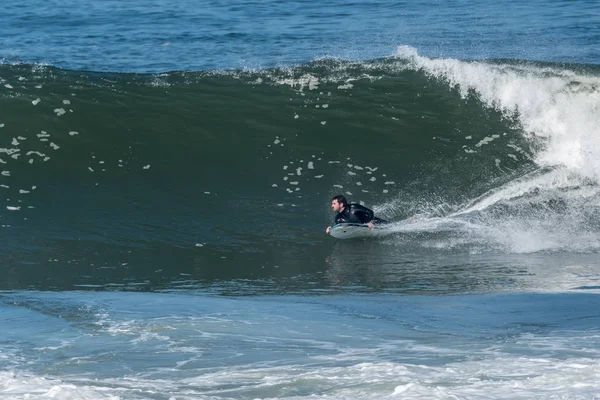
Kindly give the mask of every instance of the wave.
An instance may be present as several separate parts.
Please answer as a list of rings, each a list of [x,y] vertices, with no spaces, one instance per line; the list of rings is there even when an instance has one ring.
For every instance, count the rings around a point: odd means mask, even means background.
[[[285,240],[313,242],[313,231],[329,221],[328,198],[339,192],[373,207],[382,216],[398,221],[398,232],[420,232],[410,245],[452,248],[459,240],[461,246],[501,249],[512,252],[549,251],[598,251],[600,212],[600,71],[594,66],[571,65],[500,60],[476,61],[422,57],[414,48],[400,47],[392,58],[358,62],[324,58],[301,66],[259,70],[176,72],[160,74],[118,74],[68,71],[46,66],[0,65],[0,186],[6,198],[0,220],[5,228],[17,231],[33,224],[41,236],[63,240],[71,237],[130,246],[189,242],[210,243],[219,232],[220,246],[249,249],[257,243]],[[422,233],[437,235],[433,243],[423,239]],[[190,215],[200,215],[202,221],[190,221]]]

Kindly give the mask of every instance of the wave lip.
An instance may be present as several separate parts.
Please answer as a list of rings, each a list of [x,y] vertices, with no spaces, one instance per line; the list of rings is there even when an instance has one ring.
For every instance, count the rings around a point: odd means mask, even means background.
[[[540,167],[563,166],[586,177],[600,181],[600,70],[593,74],[584,74],[568,68],[548,67],[515,63],[470,62],[453,59],[434,59],[420,56],[415,48],[402,46],[397,49],[395,56],[408,61],[412,68],[425,72],[429,76],[445,81],[451,87],[457,90],[463,98],[474,95],[487,106],[503,113],[508,118],[517,121],[531,140],[535,140],[541,148],[534,158]]]

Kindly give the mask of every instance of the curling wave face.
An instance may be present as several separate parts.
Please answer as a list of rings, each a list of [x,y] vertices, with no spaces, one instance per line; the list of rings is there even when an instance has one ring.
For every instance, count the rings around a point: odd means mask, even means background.
[[[321,246],[323,238],[317,235],[330,223],[329,197],[339,193],[370,206],[383,218],[399,221],[394,229],[404,234],[386,241],[402,246],[513,252],[598,251],[600,152],[599,90],[600,72],[592,66],[495,61],[484,62],[426,58],[410,47],[400,47],[394,57],[366,62],[323,59],[301,66],[252,71],[175,72],[156,75],[85,73],[32,65],[4,65],[0,67],[0,136],[1,190],[5,193],[0,220],[7,236],[5,257],[24,257],[30,261],[54,259],[88,263],[101,253],[99,264],[155,262],[154,248],[172,248],[193,260],[199,247],[205,250],[200,262],[212,262],[232,253],[270,254],[273,243],[303,252],[302,246]],[[111,257],[101,252],[107,245],[119,250]],[[135,260],[124,260],[123,254],[137,253]]]

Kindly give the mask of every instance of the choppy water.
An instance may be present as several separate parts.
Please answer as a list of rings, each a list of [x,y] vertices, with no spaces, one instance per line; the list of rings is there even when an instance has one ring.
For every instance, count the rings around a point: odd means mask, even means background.
[[[21,2],[8,0],[0,17],[2,53],[4,60],[44,63],[65,68],[112,72],[162,72],[166,71],[272,67],[279,64],[304,63],[318,57],[339,57],[359,61],[390,56],[399,45],[411,45],[427,56],[461,58],[503,58],[597,64],[600,60],[598,45],[600,12],[596,0],[536,0],[524,4],[512,0],[471,2],[462,0],[450,2],[436,0],[416,2],[396,2],[383,0],[364,2],[331,1],[324,3],[307,0],[285,2],[213,1],[200,4],[190,0],[173,1],[159,0],[122,2],[114,0],[92,1],[86,0]]]
[[[0,394],[5,398],[141,399],[308,398],[595,398],[597,391],[598,306],[600,231],[600,130],[599,6],[590,1],[394,4],[240,3],[144,2],[9,2],[0,20],[0,227],[2,233],[0,303]],[[332,219],[328,200],[338,192],[373,207],[379,216],[394,221],[391,234],[374,240],[336,241],[323,232]]]

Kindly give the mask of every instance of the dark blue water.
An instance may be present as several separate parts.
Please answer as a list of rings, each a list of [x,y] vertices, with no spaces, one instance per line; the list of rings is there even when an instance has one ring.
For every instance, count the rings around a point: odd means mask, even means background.
[[[115,1],[7,1],[0,15],[0,344],[0,397],[8,399],[480,399],[595,399],[600,391],[599,345],[600,225],[600,4],[596,1],[275,2]],[[340,192],[375,209],[377,215],[393,221],[385,237],[339,242],[324,233],[333,218],[328,201]]]
[[[37,1],[21,2],[8,0],[0,17],[2,57],[5,61],[48,64],[70,69],[119,72],[144,72],[244,68],[261,68],[302,63],[321,57],[339,57],[344,59],[363,60],[391,56],[400,45],[410,45],[426,56],[479,59],[500,58],[586,63],[599,63],[600,13],[597,1],[534,1],[524,4],[518,1],[439,1],[405,2],[384,1],[362,2],[270,1],[264,2],[222,1],[198,2],[187,0],[175,2],[171,1]]]

